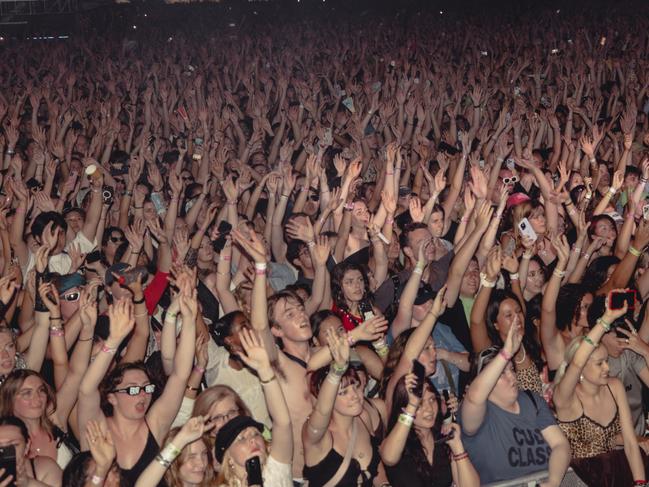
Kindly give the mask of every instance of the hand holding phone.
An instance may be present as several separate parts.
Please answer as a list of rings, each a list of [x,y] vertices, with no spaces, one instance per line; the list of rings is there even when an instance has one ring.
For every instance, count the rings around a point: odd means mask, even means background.
[[[412,393],[418,397],[422,399],[425,377],[425,369],[424,365],[417,360],[413,358],[413,363],[412,370],[413,374],[417,377],[417,385],[413,388]]]
[[[522,237],[528,237],[534,243],[538,238],[538,237],[531,224],[527,218],[523,218],[518,224],[518,228],[520,233]]]

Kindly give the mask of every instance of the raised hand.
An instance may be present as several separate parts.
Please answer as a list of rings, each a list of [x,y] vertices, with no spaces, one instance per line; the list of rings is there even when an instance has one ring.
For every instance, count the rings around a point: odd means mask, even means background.
[[[249,237],[239,230],[233,230],[231,234],[233,241],[241,247],[249,256],[253,258],[254,262],[260,264],[265,264],[267,261],[265,244],[263,242],[254,230],[249,230]]]
[[[48,309],[51,316],[60,317],[60,304],[59,295],[55,287],[52,283],[46,282],[42,282],[39,286],[38,291],[40,297],[44,304]]]
[[[116,348],[133,329],[135,324],[135,320],[131,298],[123,298],[116,301],[109,306],[107,314],[109,318],[109,336],[106,342],[108,347]]]
[[[99,421],[89,420],[86,425],[86,429],[85,433],[87,442],[89,446],[91,454],[96,465],[96,471],[106,474],[110,469],[116,457],[116,451],[112,436],[104,421]]]
[[[510,356],[514,356],[518,351],[521,345],[524,333],[523,326],[520,319],[518,314],[516,314],[513,319],[509,330],[503,346],[503,350]]]
[[[495,281],[500,273],[502,262],[502,251],[500,246],[496,244],[489,252],[487,256],[486,271],[485,271],[487,278],[491,281]]]
[[[271,370],[271,365],[269,356],[261,340],[255,331],[244,328],[239,332],[239,336],[243,351],[240,355],[241,360],[251,369],[262,374]]]
[[[212,429],[215,425],[215,421],[208,421],[207,416],[196,416],[189,419],[178,432],[174,438],[174,445],[181,449],[199,439],[208,431]]]
[[[19,286],[12,275],[8,275],[0,278],[0,300],[5,306],[9,304],[15,293],[19,288]]]
[[[327,345],[333,358],[333,363],[340,369],[348,367],[350,352],[350,346],[348,341],[345,336],[339,336],[333,328],[328,328],[325,333]]]
[[[369,341],[373,342],[383,337],[388,327],[388,321],[383,315],[376,315],[371,318],[361,323],[358,327],[354,329],[354,335],[357,341]]]
[[[447,287],[445,284],[438,292],[433,302],[433,306],[431,308],[430,313],[436,317],[438,317],[442,315],[446,309],[447,305],[446,298],[446,293]]]

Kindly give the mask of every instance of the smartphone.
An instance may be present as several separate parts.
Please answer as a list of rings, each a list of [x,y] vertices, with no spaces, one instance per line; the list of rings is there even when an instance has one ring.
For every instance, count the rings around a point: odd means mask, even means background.
[[[609,296],[609,301],[608,306],[610,310],[618,310],[623,308],[625,301],[628,305],[628,310],[635,310],[636,290],[625,290],[623,291],[612,291]]]
[[[425,374],[425,369],[424,365],[420,363],[417,359],[413,359],[413,366],[412,368],[413,372],[417,378],[417,383],[415,387],[412,392],[418,397],[422,398],[423,394],[423,390],[425,378],[426,372]]]
[[[226,242],[226,238],[230,233],[232,229],[232,225],[223,219],[220,223],[217,229],[219,235],[213,242],[213,248],[215,252],[220,253],[224,247]]]
[[[246,461],[245,464],[247,476],[247,482],[249,486],[263,486],[262,474],[259,456],[255,456]]]
[[[453,422],[454,420],[454,416],[450,409],[448,405],[450,398],[449,390],[445,389],[442,392],[442,393],[446,407],[446,412],[443,418],[442,423],[445,424],[449,424]]]
[[[7,485],[11,487],[15,487],[16,483],[15,481],[16,477],[16,455],[15,448],[12,444],[8,446],[0,447],[0,468],[4,470],[4,474],[0,479],[0,483],[12,475],[13,480]]]
[[[644,220],[649,220],[649,204],[647,204],[643,206],[643,216]]]
[[[450,440],[454,438],[454,431],[451,431],[448,435],[442,436],[434,440],[434,444],[436,445],[445,443],[449,440]]]
[[[536,241],[538,237],[534,230],[533,230],[532,226],[527,218],[523,218],[519,223],[518,226],[521,236],[527,237],[531,239],[532,241]]]

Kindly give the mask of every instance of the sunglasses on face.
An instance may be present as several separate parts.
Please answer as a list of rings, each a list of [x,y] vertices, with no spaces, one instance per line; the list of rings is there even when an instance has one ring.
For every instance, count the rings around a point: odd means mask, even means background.
[[[519,180],[518,176],[513,176],[511,177],[506,177],[502,179],[502,180],[505,185],[514,184],[518,182]]]
[[[44,186],[42,185],[38,185],[40,186],[35,186],[31,188],[31,192],[34,194],[38,192],[43,190]]]
[[[61,295],[63,296],[59,296],[66,301],[71,302],[75,302],[79,300],[80,294],[79,292],[72,292],[72,293]]]
[[[113,390],[112,393],[122,393],[127,394],[130,396],[136,396],[140,394],[140,392],[144,392],[146,394],[154,394],[156,387],[154,384],[148,384],[143,386],[132,386],[120,389]]]
[[[310,200],[315,202],[319,201],[319,194],[315,193],[311,193],[309,196],[309,198]]]
[[[109,239],[112,243],[121,243],[125,240],[121,237],[116,237],[113,236],[109,237]]]

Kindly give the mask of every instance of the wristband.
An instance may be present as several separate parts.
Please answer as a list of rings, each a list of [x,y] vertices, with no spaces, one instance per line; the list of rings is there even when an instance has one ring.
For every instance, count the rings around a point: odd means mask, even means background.
[[[91,483],[94,485],[102,485],[104,480],[104,478],[97,475],[93,475],[91,478]]]
[[[648,184],[646,183],[649,182],[649,180],[643,177],[644,178],[640,178],[640,183],[644,184]]]
[[[101,351],[105,353],[107,353],[113,355],[117,352],[117,348],[112,348],[105,345],[104,344],[101,348]]]
[[[391,225],[394,223],[394,218],[390,217],[391,218],[387,218],[386,223],[386,224]]]
[[[266,271],[267,267],[267,263],[263,262],[261,263],[255,263],[254,265],[256,270],[265,271]]]
[[[553,272],[553,275],[561,279],[563,279],[566,273],[565,271],[562,271],[555,268]]]
[[[457,454],[453,454],[453,460],[457,462],[468,458],[469,456],[467,452],[462,452],[464,453]]]
[[[575,247],[571,250],[574,252],[578,254],[581,252],[582,248],[580,247]]]
[[[480,275],[480,282],[482,287],[489,288],[494,288],[496,284],[496,280],[492,281],[488,281],[486,274],[482,273]]]
[[[65,334],[63,330],[61,328],[57,328],[51,327],[49,332],[49,336],[52,337],[63,337]]]
[[[523,252],[522,258],[528,260],[532,258],[534,254],[532,253]]]
[[[311,241],[307,242],[307,247],[310,249],[314,247],[315,247],[316,243],[314,241]]]
[[[188,385],[186,386],[186,390],[187,390],[191,392],[199,392],[200,388],[199,387],[195,387]]]
[[[144,295],[141,299],[137,300],[133,300],[133,303],[134,305],[143,304],[145,301]]]
[[[169,320],[170,321],[175,321],[178,313],[170,312],[168,312],[165,317],[165,321]]]
[[[406,414],[400,414],[398,418],[398,422],[408,427],[411,427],[414,422],[414,418],[412,415]]]
[[[511,281],[515,280],[519,280],[519,273],[517,272],[515,273],[511,273],[509,276]]]
[[[389,348],[386,344],[384,347],[379,348],[375,348],[375,351],[380,358],[382,358],[386,357],[389,353]]]
[[[595,162],[597,162],[595,157],[591,157],[593,158],[589,158],[590,163],[595,164],[597,163]]]
[[[7,155],[13,155],[15,154],[15,150],[13,149],[7,149],[6,152]]]
[[[628,252],[637,257],[640,257],[642,253],[641,251],[632,246],[630,246]]]
[[[221,260],[226,261],[231,261],[232,257],[231,255],[224,255],[220,257]]]
[[[330,371],[326,376],[326,380],[330,383],[336,386],[340,385],[341,380],[341,376],[339,376],[335,374]]]
[[[605,332],[609,332],[611,328],[611,324],[607,322],[602,318],[599,318],[596,322],[596,324],[599,324],[604,328]]]
[[[350,211],[353,210],[354,206],[353,203],[346,203],[344,207],[345,209]]]
[[[173,462],[176,458],[182,451],[176,447],[173,443],[168,443],[166,447],[160,452],[160,456],[169,463]]]
[[[416,274],[421,275],[423,274],[424,266],[423,266],[418,263],[413,270],[413,273]]]
[[[634,482],[634,486],[645,486],[647,485],[647,481],[645,480],[635,480]]]
[[[584,259],[589,260],[591,256],[591,254],[590,254],[586,252],[587,253],[583,253],[582,256]]]
[[[200,365],[195,365],[193,369],[195,371],[202,375],[203,374],[204,374],[206,369],[203,367],[198,366]]]
[[[596,348],[598,345],[598,343],[594,342],[593,341],[590,337],[586,336],[584,336],[583,339],[583,341],[587,343]]]
[[[498,355],[503,358],[506,362],[509,362],[512,358],[513,357],[503,350],[505,349],[501,349]]]
[[[611,196],[615,195],[617,191],[617,189],[612,186],[610,186],[607,191]]]
[[[330,372],[339,377],[341,377],[346,373],[348,366],[348,365],[343,366],[341,367],[334,363],[333,362],[330,368]]]

